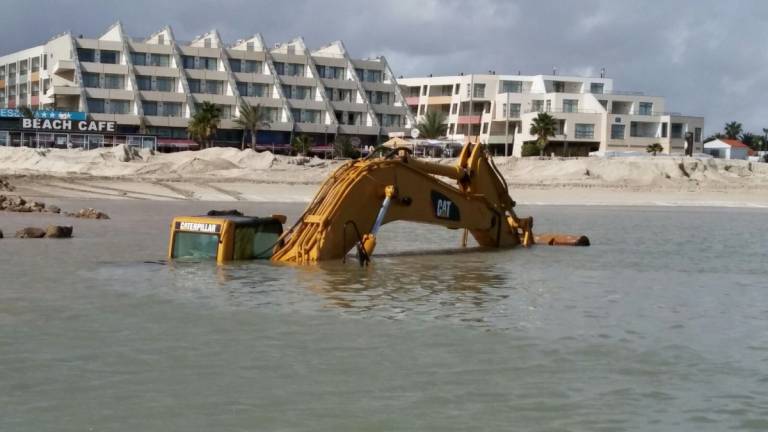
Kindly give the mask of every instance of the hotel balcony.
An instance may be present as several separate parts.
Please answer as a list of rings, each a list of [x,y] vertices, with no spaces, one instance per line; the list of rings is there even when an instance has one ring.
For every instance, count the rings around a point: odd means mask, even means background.
[[[53,73],[59,75],[69,74],[73,72],[75,68],[73,60],[60,60],[53,66]]]
[[[479,115],[462,115],[458,116],[458,124],[480,124],[482,115],[478,114]]]
[[[451,104],[452,98],[452,96],[429,96],[426,102],[430,105],[438,105]]]

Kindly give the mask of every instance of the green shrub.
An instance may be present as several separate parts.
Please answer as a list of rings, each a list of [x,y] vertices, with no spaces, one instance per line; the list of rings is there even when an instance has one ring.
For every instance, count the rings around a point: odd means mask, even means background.
[[[523,157],[534,156],[539,156],[540,152],[539,148],[536,144],[535,142],[527,142],[523,144],[522,149],[522,155]]]

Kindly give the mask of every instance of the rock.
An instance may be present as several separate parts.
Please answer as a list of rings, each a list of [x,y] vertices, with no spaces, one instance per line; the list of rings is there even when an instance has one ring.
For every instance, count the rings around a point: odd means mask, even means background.
[[[15,187],[10,184],[8,180],[4,178],[0,178],[0,191],[14,191]]]
[[[52,205],[45,207],[45,211],[51,213],[59,214],[61,213],[61,209],[58,206]]]
[[[0,239],[4,238],[3,237],[3,233],[1,229],[0,231]]]
[[[45,237],[50,238],[69,238],[72,236],[73,228],[72,226],[63,226],[49,225],[45,232]]]
[[[27,206],[33,211],[40,212],[44,211],[45,207],[45,203],[35,201],[31,203]]]
[[[90,219],[110,219],[110,217],[105,213],[92,208],[86,208],[82,209],[75,214],[75,217],[79,218]]]
[[[46,235],[46,231],[40,228],[28,227],[21,230],[18,230],[15,235],[16,238],[41,238]]]

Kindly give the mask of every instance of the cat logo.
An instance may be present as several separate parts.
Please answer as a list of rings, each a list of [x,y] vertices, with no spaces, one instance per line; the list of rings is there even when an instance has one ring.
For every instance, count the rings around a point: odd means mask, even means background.
[[[446,219],[456,221],[460,221],[460,213],[458,208],[453,201],[452,201],[446,196],[436,191],[431,191],[431,198],[433,205],[435,216],[440,219]]]

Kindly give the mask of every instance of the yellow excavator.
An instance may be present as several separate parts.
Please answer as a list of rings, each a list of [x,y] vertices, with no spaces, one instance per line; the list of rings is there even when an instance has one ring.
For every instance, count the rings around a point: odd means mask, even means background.
[[[323,184],[314,199],[292,227],[283,233],[284,215],[275,215],[265,218],[246,217],[236,212],[211,212],[206,216],[178,216],[172,222],[168,254],[171,259],[196,258],[214,258],[220,263],[232,260],[268,258],[276,262],[311,264],[319,261],[342,259],[355,247],[361,264],[368,263],[375,249],[377,233],[383,224],[400,220],[445,226],[450,229],[463,230],[461,244],[466,247],[470,233],[481,248],[505,248],[520,245],[527,247],[534,244],[589,246],[588,237],[556,234],[547,234],[534,238],[532,217],[519,218],[513,210],[515,203],[510,196],[506,182],[482,144],[467,143],[462,150],[455,166],[438,164],[413,157],[407,148],[381,149],[365,158],[347,162],[336,170]]]

